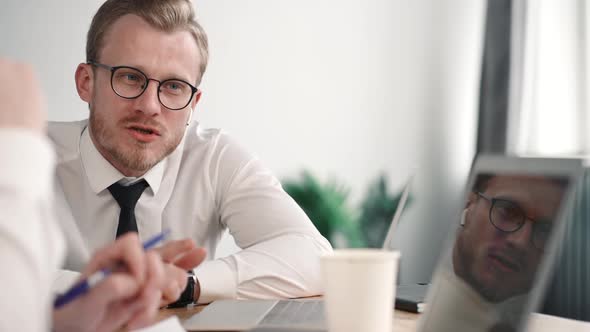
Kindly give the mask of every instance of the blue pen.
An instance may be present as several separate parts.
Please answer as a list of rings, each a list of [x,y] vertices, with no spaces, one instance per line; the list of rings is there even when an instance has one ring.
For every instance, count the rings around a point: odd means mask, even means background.
[[[63,294],[57,296],[54,302],[54,308],[59,308],[84,294],[93,287],[113,272],[109,269],[105,268],[94,273],[86,279],[79,282]],[[150,249],[163,240],[169,235],[169,231],[168,229],[146,241],[143,245],[144,250]]]

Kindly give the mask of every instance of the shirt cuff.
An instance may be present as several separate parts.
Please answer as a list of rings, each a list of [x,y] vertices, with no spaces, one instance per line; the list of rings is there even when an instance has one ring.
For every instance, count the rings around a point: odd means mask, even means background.
[[[232,299],[237,297],[237,283],[234,270],[230,266],[224,259],[218,259],[204,262],[195,269],[195,273],[200,285],[200,296],[196,303],[203,304],[212,302],[219,299]]]
[[[55,160],[55,156],[51,145],[46,137],[28,130],[22,129],[4,128],[0,130],[0,153],[3,159],[2,172],[0,172],[0,183],[5,186],[16,189],[33,197],[38,197],[51,191]]]

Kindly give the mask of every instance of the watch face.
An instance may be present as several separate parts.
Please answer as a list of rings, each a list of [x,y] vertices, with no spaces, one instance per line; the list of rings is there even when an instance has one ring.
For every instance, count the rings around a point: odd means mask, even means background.
[[[167,306],[167,308],[177,308],[184,307],[194,302],[195,277],[193,273],[189,273],[185,290],[182,293],[177,301],[172,303]]]
[[[180,300],[184,300],[190,302],[188,303],[192,303],[194,300],[194,296],[195,276],[193,275],[189,275],[188,277],[187,284],[185,289],[182,293],[180,297]]]

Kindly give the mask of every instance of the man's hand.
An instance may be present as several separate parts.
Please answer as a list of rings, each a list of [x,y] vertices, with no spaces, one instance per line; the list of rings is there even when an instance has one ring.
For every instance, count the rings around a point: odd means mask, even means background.
[[[133,329],[148,325],[155,318],[160,302],[164,285],[164,265],[159,255],[154,252],[144,252],[143,248],[136,233],[130,233],[120,237],[112,244],[96,252],[92,259],[82,274],[82,278],[86,278],[93,273],[103,268],[112,268],[121,264],[125,267],[125,271],[116,271],[99,283],[86,294],[59,309],[54,310],[54,331],[114,331],[125,327]]]
[[[23,128],[32,130],[41,133],[44,128],[46,120],[46,110],[45,101],[37,78],[31,66],[25,64],[13,62],[6,59],[0,58],[0,92],[0,100],[2,100],[2,107],[0,110],[0,128]]]
[[[160,256],[165,263],[165,285],[162,292],[162,296],[161,307],[176,301],[185,289],[187,281],[187,270],[191,270],[197,266],[205,259],[206,253],[205,249],[196,247],[195,243],[190,239],[182,239],[184,240],[171,241],[156,249],[154,249]],[[195,300],[198,299],[200,288],[195,289]]]

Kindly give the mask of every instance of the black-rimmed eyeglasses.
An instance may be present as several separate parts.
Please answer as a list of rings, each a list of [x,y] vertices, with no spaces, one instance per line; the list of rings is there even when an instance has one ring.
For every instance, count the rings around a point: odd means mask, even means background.
[[[489,197],[478,191],[477,195],[490,202],[489,219],[490,223],[498,230],[508,233],[512,233],[517,231],[522,228],[527,219],[533,222],[532,242],[535,248],[542,250],[544,247],[550,235],[552,227],[552,221],[548,220],[533,220],[527,217],[525,213],[517,203],[509,200]]]
[[[119,96],[126,99],[136,99],[144,93],[148,86],[149,81],[153,81],[158,83],[158,99],[161,104],[168,109],[173,110],[179,110],[185,108],[190,102],[193,96],[198,90],[196,87],[185,81],[178,79],[168,79],[162,81],[147,77],[143,72],[136,68],[125,66],[110,66],[90,60],[88,64],[111,71],[111,86],[113,91]]]

